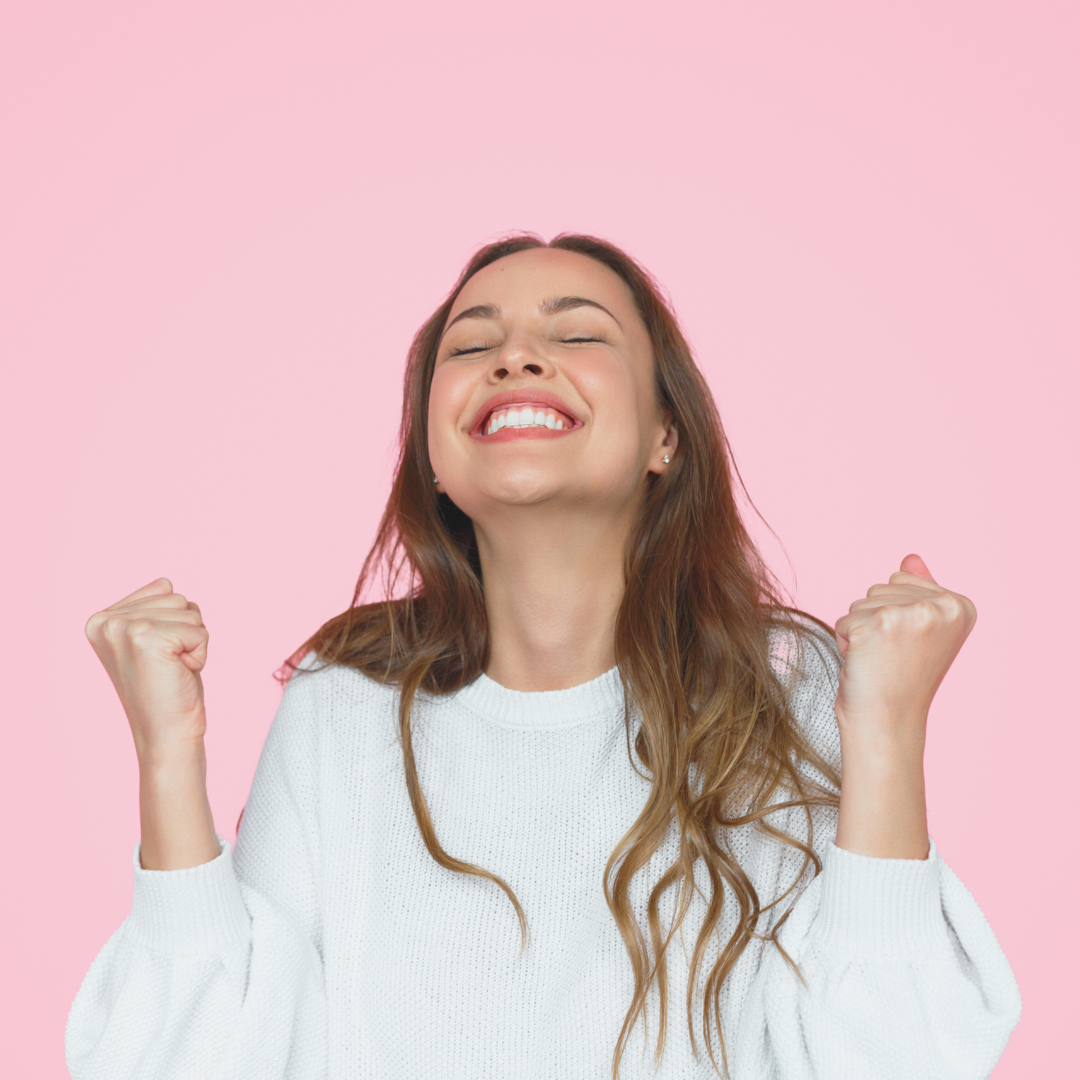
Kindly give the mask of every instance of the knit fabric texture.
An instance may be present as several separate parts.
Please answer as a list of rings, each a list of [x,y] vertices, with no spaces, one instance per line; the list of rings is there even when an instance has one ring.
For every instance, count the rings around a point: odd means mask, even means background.
[[[133,910],[95,959],[71,1008],[65,1042],[73,1080],[353,1080],[610,1078],[614,1050],[634,988],[630,958],[603,896],[602,879],[608,857],[644,807],[650,781],[632,767],[618,669],[574,688],[544,692],[510,691],[483,675],[453,695],[419,697],[414,710],[414,743],[420,779],[440,841],[449,853],[496,873],[516,891],[529,924],[525,950],[511,902],[493,882],[441,869],[426,851],[408,798],[397,722],[398,692],[351,669],[320,666],[310,657],[286,688],[261,756],[234,850],[223,840],[218,859],[175,872],[143,870],[135,848]],[[768,822],[811,844],[824,866],[799,876],[802,854],[748,826],[730,830],[726,839],[764,906],[796,882],[796,890],[760,918],[757,933],[766,933],[790,906],[778,939],[801,972],[803,983],[773,945],[753,938],[722,988],[721,1012],[731,1080],[965,1080],[989,1076],[1020,1016],[1020,995],[1011,968],[981,910],[931,842],[927,860],[873,858],[835,847],[837,811],[814,808],[812,840],[803,809],[775,811]],[[695,1054],[686,1014],[688,968],[705,904],[698,895],[668,954],[670,988],[665,1053],[654,1072],[658,999],[633,1031],[619,1071],[622,1080],[717,1077],[704,1047],[700,990],[694,1003]],[[840,741],[834,709],[840,660],[833,644],[818,638],[795,664],[793,641],[774,638],[774,664],[792,689],[795,718],[824,758],[840,768]],[[643,927],[648,893],[678,851],[675,825],[666,843],[634,880],[630,897]],[[705,970],[738,925],[738,904],[729,895]],[[671,889],[660,909],[665,924],[675,908]]]

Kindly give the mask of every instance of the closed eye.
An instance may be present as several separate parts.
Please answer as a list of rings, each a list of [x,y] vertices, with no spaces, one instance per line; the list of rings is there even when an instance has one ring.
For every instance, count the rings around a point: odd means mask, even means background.
[[[449,355],[452,357],[471,354],[489,350],[495,346],[477,345],[459,349],[451,349]],[[605,339],[597,337],[593,337],[577,336],[577,337],[558,339],[561,343],[602,343]]]
[[[478,345],[462,349],[451,349],[449,354],[451,357],[456,356],[464,355],[487,350],[493,347],[491,346]]]

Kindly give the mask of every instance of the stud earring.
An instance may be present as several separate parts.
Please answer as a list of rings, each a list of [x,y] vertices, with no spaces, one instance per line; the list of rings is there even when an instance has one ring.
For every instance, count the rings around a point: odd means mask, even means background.
[[[433,484],[437,485],[439,482],[438,477],[434,475],[433,480]]]
[[[662,462],[665,464],[669,464],[671,459],[670,460],[670,455],[666,454],[662,458]]]

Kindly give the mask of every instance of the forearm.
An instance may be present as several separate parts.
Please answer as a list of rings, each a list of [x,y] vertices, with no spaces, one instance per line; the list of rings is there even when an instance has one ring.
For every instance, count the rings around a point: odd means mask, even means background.
[[[140,756],[140,804],[141,838],[140,859],[143,868],[149,870],[174,870],[203,864],[217,858],[220,852],[206,789],[206,763],[202,740],[195,744],[156,753],[146,752]]]
[[[923,859],[928,857],[929,847],[921,741],[916,745],[898,745],[847,734],[841,729],[842,782],[836,845],[858,854],[884,858]]]

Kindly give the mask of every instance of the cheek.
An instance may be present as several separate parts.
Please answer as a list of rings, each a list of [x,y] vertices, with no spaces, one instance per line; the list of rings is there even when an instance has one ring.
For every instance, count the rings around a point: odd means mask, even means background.
[[[442,456],[449,440],[454,436],[460,418],[469,396],[469,389],[461,378],[456,378],[453,370],[444,366],[436,368],[430,385],[427,416],[429,455],[434,466],[436,458]]]
[[[606,358],[595,361],[579,372],[578,386],[596,405],[598,428],[597,435],[602,437],[605,452],[615,453],[619,456],[637,452],[648,435],[654,407],[651,384],[646,381],[648,377],[626,362],[619,363]]]

